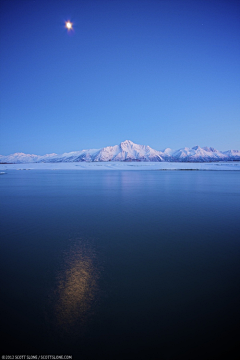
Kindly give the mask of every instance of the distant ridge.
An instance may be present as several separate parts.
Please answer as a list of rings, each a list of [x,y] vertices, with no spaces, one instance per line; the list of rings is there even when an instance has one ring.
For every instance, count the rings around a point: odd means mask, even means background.
[[[17,153],[6,156],[0,155],[0,163],[37,163],[41,162],[48,163],[71,162],[93,162],[116,161],[130,161],[153,162],[161,162],[165,161],[172,162],[200,162],[233,161],[240,161],[240,150],[230,150],[222,152],[211,147],[205,147],[195,146],[192,148],[185,147],[175,151],[169,148],[162,151],[155,150],[147,145],[142,145],[136,144],[129,140],[125,140],[118,145],[105,147],[100,149],[90,149],[66,153],[59,155],[54,153],[41,156],[32,154]]]

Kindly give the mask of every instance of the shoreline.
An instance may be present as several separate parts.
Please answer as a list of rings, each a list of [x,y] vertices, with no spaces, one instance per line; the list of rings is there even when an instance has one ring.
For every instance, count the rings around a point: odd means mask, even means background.
[[[214,171],[212,170],[221,171],[225,170],[234,171],[240,171],[240,162],[219,162],[199,163],[165,162],[98,162],[83,162],[50,163],[33,163],[11,164],[0,164],[0,172],[11,170],[83,170],[81,171],[88,170],[94,171],[101,170],[109,170],[114,171],[118,170],[124,171],[128,170],[133,171],[139,170],[144,171],[149,170],[170,171],[174,170],[185,171],[197,171],[195,170]]]

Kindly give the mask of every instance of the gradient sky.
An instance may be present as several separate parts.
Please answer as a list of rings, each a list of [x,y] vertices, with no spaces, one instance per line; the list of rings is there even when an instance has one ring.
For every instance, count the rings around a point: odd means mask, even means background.
[[[1,70],[0,89],[1,111],[0,134],[0,154],[7,155],[16,152],[32,153],[41,155],[54,152],[59,153],[118,144],[127,139],[140,144],[148,145],[158,150],[168,147],[176,149],[186,146],[212,146],[220,150],[240,149],[240,1],[154,0],[46,0],[1,0],[1,46],[0,50]],[[74,32],[68,33],[63,24],[69,19],[74,23]]]

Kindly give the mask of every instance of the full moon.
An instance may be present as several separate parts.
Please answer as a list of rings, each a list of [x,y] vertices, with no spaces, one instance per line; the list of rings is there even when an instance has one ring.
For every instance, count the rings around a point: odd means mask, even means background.
[[[69,30],[73,30],[73,26],[72,28],[73,25],[74,24],[69,21],[66,21],[65,23],[65,27]]]

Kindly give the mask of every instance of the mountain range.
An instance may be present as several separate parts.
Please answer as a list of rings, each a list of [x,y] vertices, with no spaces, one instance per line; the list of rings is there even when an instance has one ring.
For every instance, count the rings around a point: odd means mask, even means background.
[[[6,156],[0,155],[0,163],[42,163],[77,162],[83,162],[122,161],[160,162],[164,161],[175,162],[202,162],[225,161],[240,161],[240,151],[236,150],[230,150],[222,152],[211,147],[202,147],[197,146],[190,148],[185,147],[175,151],[169,148],[161,151],[155,150],[147,145],[142,145],[136,144],[129,140],[126,140],[118,145],[105,147],[100,149],[92,149],[70,152],[59,155],[54,153],[41,156],[42,155],[33,155],[22,153],[17,153]]]

